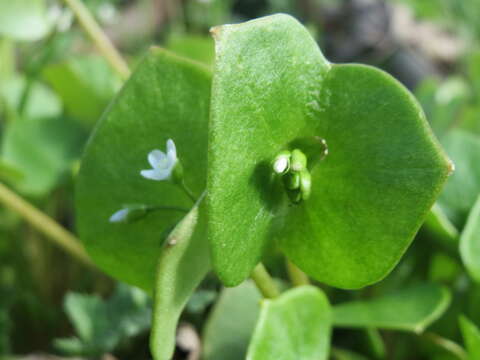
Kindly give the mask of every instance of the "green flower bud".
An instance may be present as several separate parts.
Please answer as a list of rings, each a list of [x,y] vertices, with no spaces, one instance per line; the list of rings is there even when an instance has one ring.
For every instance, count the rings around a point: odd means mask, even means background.
[[[304,153],[300,150],[295,148],[292,152],[291,161],[291,167],[292,171],[299,172],[305,170],[307,167],[307,158]]]

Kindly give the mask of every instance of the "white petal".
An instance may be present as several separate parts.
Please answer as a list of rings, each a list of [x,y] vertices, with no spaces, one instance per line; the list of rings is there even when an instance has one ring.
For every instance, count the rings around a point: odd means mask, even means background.
[[[167,156],[169,160],[169,163],[175,163],[177,159],[176,147],[174,142],[172,139],[168,139],[166,144],[167,150]]]
[[[164,152],[155,149],[151,151],[148,155],[148,160],[152,168],[162,167],[167,161],[167,156]]]
[[[109,221],[113,223],[124,222],[127,218],[129,211],[128,209],[120,209],[110,216]]]
[[[142,170],[140,173],[143,177],[152,180],[160,181],[169,178],[171,173],[171,169],[149,169],[147,170]]]

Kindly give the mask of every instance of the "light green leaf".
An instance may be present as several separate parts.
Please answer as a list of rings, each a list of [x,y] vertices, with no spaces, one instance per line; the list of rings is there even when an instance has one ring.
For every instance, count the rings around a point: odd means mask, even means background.
[[[468,217],[467,222],[462,232],[460,239],[460,254],[463,262],[469,273],[475,281],[480,282],[480,195],[479,195]]]
[[[55,93],[43,84],[39,82],[34,82],[31,87],[28,93],[28,97],[24,106],[22,116],[31,119],[36,118],[55,117],[60,115],[62,110],[62,105],[60,100]],[[22,97],[27,86],[27,82],[25,78],[19,76],[15,76],[0,84],[0,95],[5,101],[7,108],[13,112],[18,112]]]
[[[480,139],[479,137],[461,130],[453,130],[442,138],[442,143],[445,147],[446,151],[455,164],[455,171],[448,181],[439,199],[439,203],[451,221],[459,228],[463,228],[467,217],[480,191]]]
[[[425,222],[423,226],[427,231],[430,234],[436,239],[437,239],[443,244],[450,249],[456,248],[458,244],[459,238],[459,233],[457,229],[450,221],[440,206],[436,203],[426,217]]]
[[[214,269],[224,284],[234,286],[247,277],[261,258],[270,241],[276,237],[287,256],[306,273],[317,280],[342,288],[357,288],[379,281],[394,267],[413,239],[451,170],[451,166],[433,137],[421,109],[411,94],[388,74],[367,66],[355,65],[331,65],[326,61],[306,29],[291,17],[284,15],[275,15],[238,25],[228,25],[212,30],[216,41],[216,59],[212,92],[212,114],[210,123],[208,185],[209,237],[212,248]],[[270,164],[279,151],[300,147],[309,157],[309,170],[312,176],[311,198],[298,205],[292,205],[286,196],[282,184],[273,177]],[[326,139],[329,153],[323,161],[318,147],[320,138]]]
[[[54,344],[57,349],[66,354],[75,355],[98,356],[114,350],[121,340],[137,335],[149,328],[151,313],[149,298],[143,291],[119,283],[115,292],[108,300],[103,300],[96,295],[91,295],[75,293],[69,293],[66,297],[64,305],[66,313],[72,323],[78,337],[55,339]]]
[[[177,155],[184,169],[186,183],[197,197],[204,191],[206,178],[207,138],[207,121],[209,114],[210,84],[210,72],[199,65],[159,49],[152,49],[147,56],[139,65],[100,121],[87,147],[78,178],[76,192],[77,222],[80,236],[94,260],[101,268],[111,275],[149,291],[153,290],[154,276],[159,256],[165,248],[165,239],[168,234],[185,215],[182,211],[158,210],[133,223],[109,223],[109,217],[126,204],[140,204],[186,208],[192,208],[192,202],[179,187],[168,181],[153,181],[142,177],[139,172],[150,167],[146,156],[154,149],[165,150],[166,139],[173,139],[176,145]]]
[[[326,360],[329,354],[331,325],[331,310],[327,298],[318,288],[311,286],[302,286],[286,292],[276,299],[263,301],[260,316],[248,350],[247,360]]]
[[[247,281],[234,288],[224,288],[207,321],[203,333],[203,358],[206,360],[244,360],[249,342],[256,324],[260,310],[260,304],[261,296],[252,281]]]
[[[432,283],[427,283],[400,290],[396,292],[374,299],[362,301],[356,301],[335,305],[333,308],[333,320],[334,326],[341,327],[349,327],[358,328],[369,327],[409,331],[420,333],[443,314],[449,305],[451,297],[450,292],[445,288]]]
[[[211,37],[195,35],[186,35],[172,34],[168,39],[166,45],[165,45],[167,49],[177,54],[203,63],[209,66],[213,64],[214,58],[214,43]]]
[[[197,205],[186,216],[175,228],[167,238],[167,246],[162,252],[158,263],[154,297],[154,304],[153,325],[150,340],[150,348],[155,360],[171,360],[175,347],[175,336],[177,324],[182,311],[189,298],[210,269],[209,252],[206,236],[206,220],[200,213],[203,209]]]
[[[475,360],[480,359],[480,331],[478,327],[470,320],[464,316],[460,316],[459,320],[460,326],[461,331],[463,336],[465,345],[469,356],[469,360]]]
[[[51,118],[19,118],[8,124],[4,136],[1,148],[2,160],[16,168],[23,176],[14,183],[18,191],[31,196],[44,196],[56,186],[69,169],[75,159],[79,158],[85,139],[86,135],[78,125],[68,119],[59,117]]]
[[[25,40],[32,41],[40,39],[46,34],[49,29],[49,23],[46,15],[45,4],[44,0],[13,0],[15,1],[2,0],[0,3],[0,37],[3,36],[18,40]]]
[[[78,57],[62,63],[50,65],[44,69],[44,77],[61,98],[68,114],[88,125],[94,124],[106,107],[108,103],[114,95],[120,86],[120,80],[113,71],[107,62],[101,56],[90,56],[86,57]]]

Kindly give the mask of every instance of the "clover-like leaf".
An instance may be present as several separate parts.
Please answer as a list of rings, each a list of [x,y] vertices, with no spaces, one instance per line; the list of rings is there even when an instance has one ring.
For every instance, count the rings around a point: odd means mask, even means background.
[[[178,57],[160,49],[152,49],[131,76],[100,121],[87,147],[78,178],[76,191],[77,225],[82,240],[96,263],[106,272],[119,279],[147,290],[152,291],[158,259],[165,246],[166,237],[192,206],[192,201],[179,187],[168,181],[152,181],[141,176],[140,171],[149,167],[147,156],[153,149],[164,149],[167,139],[173,139],[176,145],[177,155],[185,171],[185,182],[197,197],[204,191],[206,179],[207,121],[209,114],[210,84],[211,79],[209,71],[200,65]],[[108,220],[114,213],[128,204],[139,204],[164,208],[149,213],[137,221],[129,223],[112,223]]]
[[[286,15],[275,15],[236,25],[229,25],[212,29],[217,44],[212,91],[212,110],[209,135],[208,192],[209,239],[212,247],[214,269],[225,285],[234,286],[244,280],[260,260],[270,241],[277,239],[286,255],[305,272],[317,280],[342,288],[358,288],[382,279],[396,264],[409,245],[435,200],[452,168],[433,136],[420,107],[411,94],[388,74],[368,66],[358,65],[334,65],[326,61],[308,31],[294,19]],[[279,152],[296,148],[304,152],[308,159],[308,171],[311,176],[310,198],[297,204],[289,200],[279,175],[273,176],[271,162]]]
[[[286,292],[276,299],[263,301],[259,319],[256,326],[248,351],[246,360],[324,360],[328,358],[330,344],[331,322],[331,312],[330,305],[326,297],[318,288],[310,286],[302,286]]]
[[[360,327],[369,327],[410,331],[420,333],[443,314],[449,305],[451,297],[450,292],[445,288],[432,283],[428,283],[414,286],[374,299],[362,301],[356,301],[339,304],[333,307],[333,320],[334,326],[341,327],[351,327],[355,328]]]

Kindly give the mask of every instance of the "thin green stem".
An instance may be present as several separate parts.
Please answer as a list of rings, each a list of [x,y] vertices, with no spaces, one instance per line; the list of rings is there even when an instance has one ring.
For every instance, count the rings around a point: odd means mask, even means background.
[[[180,185],[182,189],[185,193],[192,201],[194,204],[198,201],[197,200],[195,196],[191,190],[187,187],[184,181],[181,181]]]
[[[130,71],[126,62],[93,17],[86,6],[79,0],[63,0],[68,5],[75,15],[83,29],[90,37],[100,52],[125,81],[130,75]]]
[[[168,210],[182,212],[187,213],[191,210],[189,209],[180,207],[172,206],[162,206],[158,205],[160,206],[148,206],[148,208],[147,209],[151,211],[162,210]]]
[[[291,281],[294,286],[298,286],[309,285],[310,283],[308,276],[294,264],[290,261],[288,259],[286,260],[287,270],[288,274]]]
[[[251,275],[251,277],[257,287],[261,293],[265,298],[273,298],[278,297],[280,293],[273,279],[267,271],[263,264],[259,263],[254,269]]]
[[[91,267],[95,268],[95,266],[82,246],[79,240],[71,233],[61,226],[51,218],[39,210],[8,188],[4,184],[0,183],[0,202],[10,209],[16,212],[20,215],[35,228],[42,233],[48,238],[71,255],[83,263]]]
[[[431,332],[427,332],[422,335],[422,337],[430,341],[436,345],[442,348],[455,356],[460,360],[468,360],[468,355],[464,348],[459,345],[451,340],[444,338],[437,334]]]

